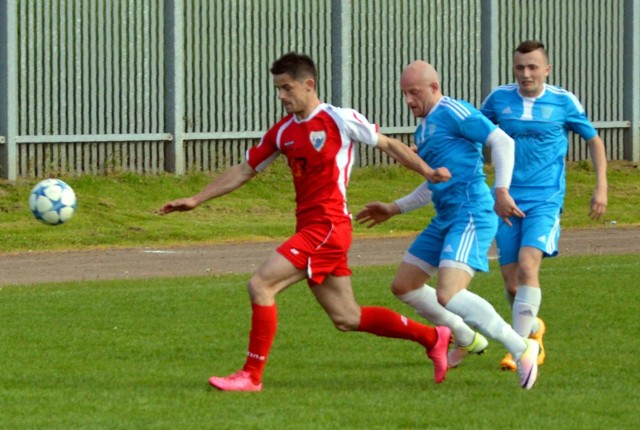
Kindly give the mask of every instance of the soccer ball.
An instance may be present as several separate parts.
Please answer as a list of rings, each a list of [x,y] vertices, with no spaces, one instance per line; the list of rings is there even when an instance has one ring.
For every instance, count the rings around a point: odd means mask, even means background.
[[[29,205],[32,212],[36,219],[48,225],[58,225],[68,221],[72,218],[77,206],[76,196],[72,188],[64,182],[58,179],[45,179],[38,183],[31,191],[29,199]]]

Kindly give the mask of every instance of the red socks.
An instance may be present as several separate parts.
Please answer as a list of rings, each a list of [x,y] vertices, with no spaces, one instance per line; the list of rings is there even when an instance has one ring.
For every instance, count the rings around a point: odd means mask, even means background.
[[[383,337],[407,339],[420,343],[427,349],[431,349],[437,340],[437,333],[435,328],[414,321],[387,308],[372,306],[361,307],[361,317],[359,331],[371,333]],[[260,383],[264,369],[277,330],[277,305],[263,306],[252,303],[252,320],[247,357],[243,370],[249,372],[253,383]]]
[[[252,303],[252,319],[251,330],[249,336],[249,343],[246,361],[243,370],[250,373],[252,381],[257,384],[260,383],[269,352],[276,334],[277,324],[277,308],[275,304],[270,306],[263,306]]]
[[[431,349],[436,342],[438,336],[435,328],[414,321],[387,308],[372,306],[363,306],[361,309],[360,331],[371,333],[383,337],[398,338],[410,340],[420,343],[427,349]]]

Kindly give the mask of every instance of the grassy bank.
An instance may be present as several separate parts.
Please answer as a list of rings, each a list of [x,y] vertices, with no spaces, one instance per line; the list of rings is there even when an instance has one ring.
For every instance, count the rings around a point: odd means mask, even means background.
[[[152,246],[170,246],[188,243],[206,243],[232,241],[249,241],[279,239],[288,236],[293,230],[295,201],[288,170],[283,162],[279,162],[234,193],[207,203],[193,212],[158,216],[157,211],[166,200],[193,194],[203,188],[216,175],[194,174],[177,177],[171,175],[147,176],[128,174],[105,177],[90,176],[62,178],[73,187],[78,197],[78,212],[68,224],[52,227],[41,224],[32,217],[28,207],[28,193],[37,180],[0,183],[0,252],[111,247]],[[619,225],[640,225],[640,169],[629,163],[620,162],[609,165],[609,207],[604,219],[593,221],[588,218],[589,200],[596,180],[589,163],[571,164],[568,170],[568,190],[563,222],[563,228],[601,227],[614,221]],[[390,201],[414,189],[421,181],[419,176],[400,167],[354,169],[349,190],[350,210],[355,213],[372,200]],[[428,207],[392,220],[371,230],[355,225],[355,236],[410,235],[421,229],[434,212]]]

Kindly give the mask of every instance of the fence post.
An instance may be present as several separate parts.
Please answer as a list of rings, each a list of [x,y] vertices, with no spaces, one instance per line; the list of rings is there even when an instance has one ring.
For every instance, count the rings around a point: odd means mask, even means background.
[[[500,84],[498,67],[500,63],[499,58],[498,27],[499,24],[497,16],[499,7],[497,0],[482,0],[481,7],[481,71],[481,97],[483,101],[486,98],[494,87]]]
[[[184,134],[185,130],[184,121],[185,110],[184,101],[185,92],[184,81],[184,6],[182,0],[165,0],[164,22],[165,26],[164,41],[164,65],[165,77],[164,81],[165,89],[164,109],[165,115],[165,131],[172,135],[172,141],[166,145],[165,170],[180,175],[185,173]]]
[[[349,35],[352,31],[351,12],[352,7],[351,0],[331,0],[331,17],[332,63],[331,67],[332,79],[332,98],[331,103],[336,106],[352,106],[352,89],[351,85],[352,81],[351,71],[352,57],[351,51],[352,45],[351,39]]]
[[[482,0],[481,7],[481,23],[480,27],[481,35],[481,101],[484,101],[494,87],[499,85],[499,60],[498,27],[498,20],[497,15],[499,6],[497,0]],[[491,152],[489,148],[485,147],[483,153],[486,163],[492,163]]]
[[[0,0],[0,175],[13,182],[17,177],[17,164],[16,137],[18,130],[18,94],[17,90],[18,62],[17,19],[17,0]]]
[[[624,6],[624,72],[623,109],[625,119],[630,120],[631,126],[624,132],[624,159],[635,162],[640,160],[640,0],[626,0]]]

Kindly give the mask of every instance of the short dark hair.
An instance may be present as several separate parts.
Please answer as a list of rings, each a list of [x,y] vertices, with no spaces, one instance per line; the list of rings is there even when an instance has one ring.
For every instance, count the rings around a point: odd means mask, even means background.
[[[518,52],[524,54],[532,52],[536,50],[541,50],[547,59],[548,57],[545,47],[543,43],[537,40],[528,40],[521,42],[515,50],[514,53]]]
[[[315,63],[309,56],[292,52],[285,54],[275,61],[270,68],[270,72],[274,75],[287,73],[296,80],[302,80],[310,77],[317,81],[317,69]]]

